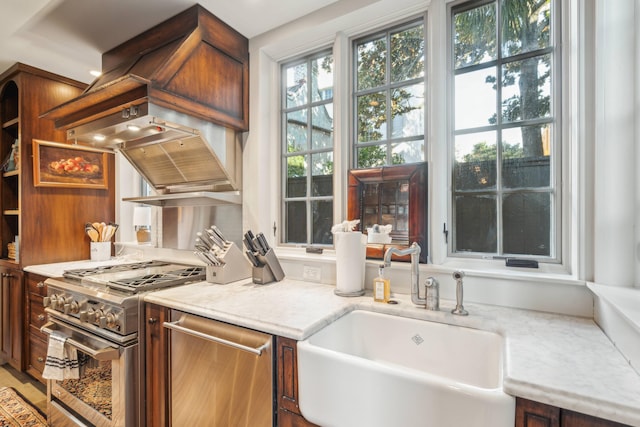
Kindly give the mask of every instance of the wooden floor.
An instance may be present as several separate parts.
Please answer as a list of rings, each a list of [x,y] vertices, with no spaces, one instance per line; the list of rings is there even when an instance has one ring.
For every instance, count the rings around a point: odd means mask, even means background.
[[[43,414],[46,414],[46,386],[25,373],[19,372],[7,364],[5,364],[0,366],[0,387],[4,387],[6,386],[14,388],[34,406],[38,408]]]

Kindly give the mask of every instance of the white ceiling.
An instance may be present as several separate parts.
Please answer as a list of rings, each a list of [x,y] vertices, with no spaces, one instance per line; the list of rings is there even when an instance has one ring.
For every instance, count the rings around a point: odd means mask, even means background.
[[[102,53],[197,3],[190,0],[1,0],[0,5],[0,74],[15,63],[20,62],[89,83],[93,79],[88,72],[92,69],[100,70]],[[200,0],[201,5],[248,38],[264,33],[339,0]]]

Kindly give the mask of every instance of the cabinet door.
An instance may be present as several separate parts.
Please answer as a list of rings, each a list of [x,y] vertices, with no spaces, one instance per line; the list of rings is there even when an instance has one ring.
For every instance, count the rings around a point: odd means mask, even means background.
[[[309,422],[303,418],[300,412],[298,404],[297,365],[297,341],[290,339],[281,337],[277,337],[277,393],[278,415],[278,427],[311,427],[316,425]]]
[[[562,427],[628,427],[626,425],[610,421],[571,411],[566,410],[562,410],[561,419],[561,423]]]
[[[520,398],[516,398],[516,427],[560,427],[560,409],[556,407]]]
[[[168,309],[154,304],[145,304],[145,391],[146,395],[145,406],[146,425],[152,427],[162,427],[170,425],[170,419],[168,400],[168,341],[168,334],[167,329],[163,327],[163,322],[168,321]]]
[[[0,331],[1,335],[0,340],[0,352],[15,369],[22,371],[23,325],[23,313],[24,297],[23,274],[20,270],[1,268],[0,271],[1,303],[2,309]]]

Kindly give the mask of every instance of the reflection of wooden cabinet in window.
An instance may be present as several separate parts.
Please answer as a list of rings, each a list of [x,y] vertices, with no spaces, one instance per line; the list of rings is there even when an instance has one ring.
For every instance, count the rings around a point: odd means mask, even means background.
[[[390,166],[366,169],[349,170],[348,193],[348,220],[360,219],[360,230],[366,234],[368,229],[375,224],[393,226],[391,234],[392,240],[391,244],[376,244],[368,243],[367,248],[367,257],[381,259],[389,247],[407,248],[412,242],[417,242],[421,248],[420,262],[426,262],[427,258],[427,163],[422,163]],[[394,255],[393,260],[409,261],[409,256],[401,257]]]

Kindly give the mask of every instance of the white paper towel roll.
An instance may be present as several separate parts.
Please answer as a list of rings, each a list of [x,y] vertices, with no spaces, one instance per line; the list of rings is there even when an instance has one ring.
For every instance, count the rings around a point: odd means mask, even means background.
[[[364,280],[366,253],[366,245],[367,237],[360,232],[335,232],[334,237],[336,252],[336,287],[335,294],[343,296],[355,296],[364,294]]]

